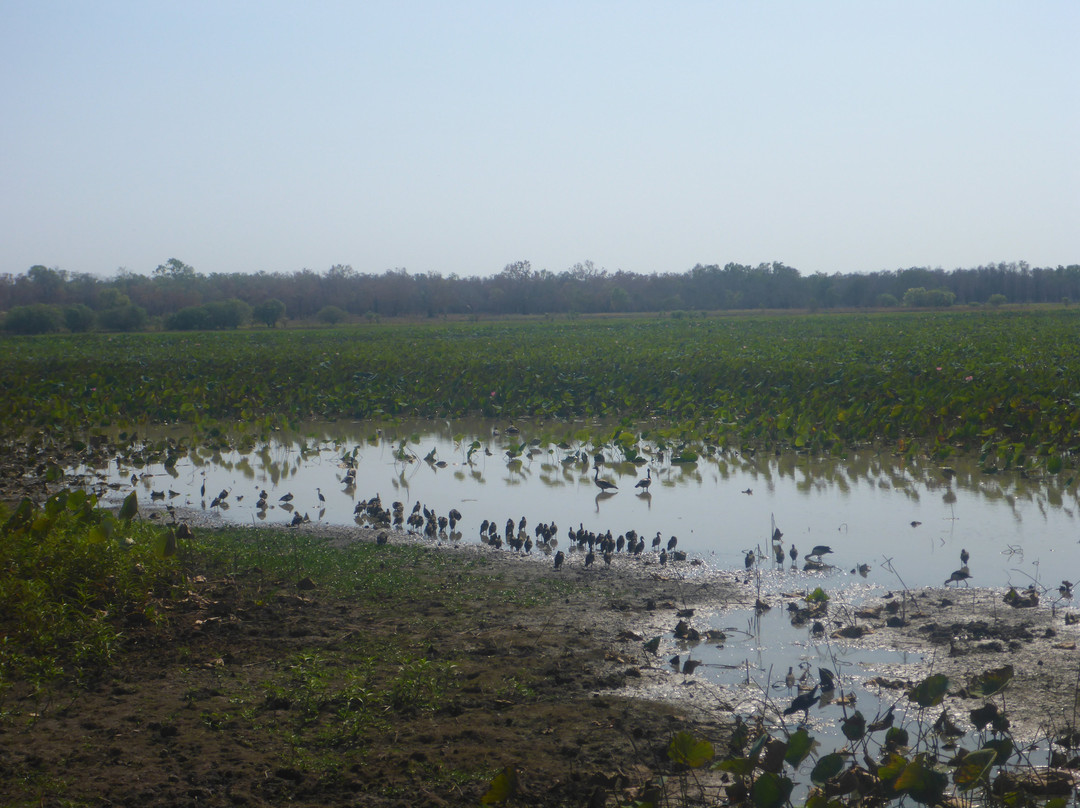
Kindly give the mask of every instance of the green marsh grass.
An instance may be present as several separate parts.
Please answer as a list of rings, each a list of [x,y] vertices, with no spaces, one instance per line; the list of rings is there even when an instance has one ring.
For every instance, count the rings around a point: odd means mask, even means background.
[[[1054,473],[1068,463],[1080,437],[1080,309],[726,316],[371,325],[311,331],[6,337],[10,350],[0,352],[0,380],[9,392],[0,403],[0,435],[25,436],[27,428],[71,436],[117,424],[184,423],[209,441],[226,432],[265,435],[272,429],[317,419],[453,418],[474,415],[502,418],[600,418],[640,425],[673,444],[680,440],[826,451],[874,442],[903,450],[916,446],[944,455],[956,448],[980,450],[1000,467],[1038,460]]]

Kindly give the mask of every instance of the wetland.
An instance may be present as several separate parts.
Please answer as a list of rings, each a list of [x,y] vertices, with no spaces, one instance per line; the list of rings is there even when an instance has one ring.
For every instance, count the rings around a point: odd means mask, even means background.
[[[970,718],[977,679],[1007,669],[1010,750],[994,772],[1069,763],[1077,678],[1071,585],[1078,565],[1071,421],[1036,411],[1069,396],[1077,371],[1060,346],[1053,360],[1027,350],[994,355],[988,336],[1020,328],[1037,345],[1074,327],[1069,317],[909,319],[891,317],[889,328],[907,333],[884,348],[886,331],[845,320],[634,323],[431,328],[394,343],[400,369],[387,366],[391,329],[353,329],[298,336],[288,365],[262,374],[295,382],[254,391],[253,379],[228,369],[231,352],[249,364],[266,339],[221,334],[213,378],[187,336],[171,347],[171,371],[156,334],[72,378],[55,341],[10,340],[27,357],[53,357],[40,378],[9,353],[5,373],[24,373],[19,391],[53,389],[14,423],[2,412],[9,450],[0,485],[12,506],[8,539],[58,518],[45,500],[83,491],[110,513],[136,508],[135,526],[161,538],[127,537],[157,547],[163,583],[135,608],[97,610],[99,622],[121,621],[117,646],[76,676],[60,653],[60,675],[9,674],[3,684],[3,767],[13,804],[416,804],[627,805],[735,801],[743,788],[757,788],[756,805],[806,802],[839,787],[826,771],[843,752],[836,778],[874,763],[866,800],[944,794],[933,776],[900,790],[895,758],[949,773],[951,789],[972,787],[947,760],[960,748],[977,753],[1007,736]],[[332,368],[346,352],[369,397],[343,396],[305,376],[314,349]],[[641,369],[678,368],[687,382],[654,384],[623,360],[617,385],[597,356],[645,347]],[[872,724],[886,714],[912,730],[909,746],[848,730],[856,711]],[[458,365],[457,338],[497,343],[502,331],[514,335],[482,363]],[[784,766],[762,765],[739,727],[791,754]],[[929,359],[921,374],[876,397],[862,371],[888,369],[890,384]],[[528,382],[545,349],[542,332],[559,392]],[[416,375],[415,361],[437,343],[444,367]],[[404,410],[388,418],[382,379],[391,377]],[[743,362],[728,383],[733,343],[771,366]],[[138,369],[140,383],[124,393],[101,388]],[[783,713],[800,691],[819,697],[810,710]],[[582,357],[564,346],[599,339],[599,354]],[[754,372],[767,382],[752,405],[743,397]],[[16,519],[23,495],[48,515]],[[940,695],[917,690],[943,673],[951,682]],[[788,669],[819,688],[803,691],[784,682]],[[960,338],[927,354],[947,324]],[[799,757],[796,746],[809,732],[820,749]],[[798,328],[819,338],[791,346],[787,331]],[[826,668],[840,684],[823,699]],[[698,761],[705,742],[716,768]],[[631,535],[646,546],[629,554]]]

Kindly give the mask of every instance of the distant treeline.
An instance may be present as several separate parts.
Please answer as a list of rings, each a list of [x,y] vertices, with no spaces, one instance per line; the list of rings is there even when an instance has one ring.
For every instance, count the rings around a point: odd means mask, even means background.
[[[234,328],[250,323],[272,326],[287,319],[337,322],[354,318],[469,316],[781,309],[809,310],[1061,302],[1080,301],[1080,266],[1031,267],[1025,263],[1002,263],[950,271],[919,267],[862,274],[818,273],[806,276],[783,263],[700,265],[681,273],[638,274],[598,269],[589,261],[559,273],[533,269],[527,261],[510,264],[493,277],[469,277],[393,270],[378,274],[359,273],[346,265],[337,265],[322,273],[306,269],[292,273],[202,274],[174,257],[146,275],[122,271],[108,279],[37,265],[21,275],[0,274],[0,312],[4,313],[3,328],[16,333],[105,330]]]

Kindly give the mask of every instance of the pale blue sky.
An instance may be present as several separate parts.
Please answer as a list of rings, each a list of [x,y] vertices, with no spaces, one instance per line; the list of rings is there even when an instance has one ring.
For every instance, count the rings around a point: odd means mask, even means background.
[[[289,272],[347,262],[360,272],[408,271],[488,275],[519,259],[556,272],[588,259],[609,270],[681,272],[698,263],[782,261],[806,274],[1020,261],[1043,267],[1080,262],[1080,5],[1076,2],[599,2],[205,2],[0,0],[0,273],[21,273],[36,263],[111,277],[120,266],[143,274],[173,256],[204,272]]]

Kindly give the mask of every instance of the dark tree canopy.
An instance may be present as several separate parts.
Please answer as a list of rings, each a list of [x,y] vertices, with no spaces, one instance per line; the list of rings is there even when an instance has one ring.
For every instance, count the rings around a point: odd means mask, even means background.
[[[186,328],[237,328],[252,321],[272,328],[287,317],[300,321],[372,320],[385,317],[491,316],[596,313],[798,309],[807,310],[1057,303],[1080,300],[1080,265],[1034,268],[1023,262],[991,264],[968,269],[916,267],[867,273],[805,275],[783,263],[697,265],[685,271],[645,275],[599,268],[587,260],[559,273],[535,268],[526,259],[509,263],[496,275],[480,278],[392,269],[378,274],[361,273],[341,263],[321,273],[306,268],[292,273],[202,274],[175,257],[145,275],[122,271],[109,280],[36,264],[21,275],[0,275],[0,311],[15,315],[13,330],[28,314],[17,309],[37,304],[60,307],[59,329],[84,330],[93,326],[126,331],[145,327]],[[54,321],[39,312],[36,328],[49,329]],[[71,306],[86,307],[68,316]]]

